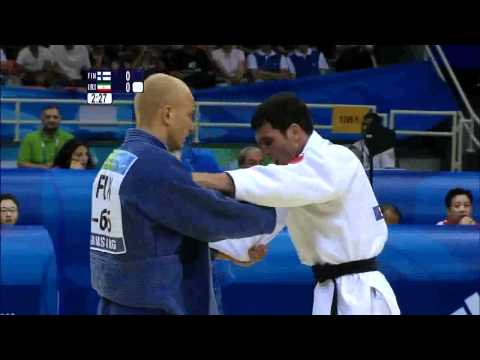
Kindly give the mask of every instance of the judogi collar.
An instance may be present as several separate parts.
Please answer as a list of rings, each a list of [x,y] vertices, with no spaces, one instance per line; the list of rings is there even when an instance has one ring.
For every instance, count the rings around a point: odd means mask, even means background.
[[[165,144],[164,144],[157,138],[148,132],[142,129],[136,128],[132,129],[128,129],[127,132],[125,139],[125,142],[134,141],[141,141],[164,149],[168,151],[168,150]]]

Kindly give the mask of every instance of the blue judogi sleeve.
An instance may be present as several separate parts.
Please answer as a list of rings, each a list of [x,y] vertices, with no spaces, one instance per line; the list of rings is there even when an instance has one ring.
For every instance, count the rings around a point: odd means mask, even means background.
[[[273,232],[276,221],[275,208],[263,207],[235,200],[215,191],[202,188],[193,181],[191,173],[184,168],[181,163],[172,157],[158,165],[158,158],[144,157],[135,163],[129,173],[137,176],[126,176],[120,190],[123,205],[130,209],[134,209],[147,219],[186,236],[206,242],[221,241],[219,240],[245,237]]]

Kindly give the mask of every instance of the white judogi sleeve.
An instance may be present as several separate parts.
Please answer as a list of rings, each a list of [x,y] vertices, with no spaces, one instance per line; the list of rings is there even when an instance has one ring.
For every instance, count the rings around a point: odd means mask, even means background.
[[[249,261],[250,259],[247,251],[253,246],[261,244],[266,245],[280,233],[286,225],[288,210],[284,208],[276,208],[277,218],[276,225],[272,233],[237,239],[229,239],[221,241],[208,243],[210,247],[216,250],[240,261]]]
[[[306,154],[304,158],[297,163],[286,165],[277,165],[271,164],[267,166],[258,165],[250,168],[227,171],[235,185],[235,198],[260,205],[274,207],[299,207],[315,203],[322,203],[330,201],[342,195],[347,189],[358,168],[361,164],[356,157],[352,156],[348,149],[331,151],[330,147],[337,147],[337,145],[329,145],[321,148],[325,155],[319,157],[314,154]]]

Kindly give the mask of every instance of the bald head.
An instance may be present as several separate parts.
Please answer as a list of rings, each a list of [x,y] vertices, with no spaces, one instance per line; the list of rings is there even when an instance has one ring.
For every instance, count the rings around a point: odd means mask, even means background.
[[[135,108],[137,123],[137,127],[147,131],[156,137],[167,147],[169,151],[176,151],[181,149],[187,136],[193,131],[193,116],[195,109],[195,102],[191,92],[187,85],[182,81],[174,77],[164,74],[159,74],[150,75],[144,82],[144,92],[136,95],[135,100]]]
[[[156,118],[160,109],[166,106],[176,106],[181,100],[188,99],[193,99],[191,92],[187,85],[180,79],[161,73],[150,75],[144,82],[144,92],[136,95],[134,102],[137,124],[138,127],[149,127]]]

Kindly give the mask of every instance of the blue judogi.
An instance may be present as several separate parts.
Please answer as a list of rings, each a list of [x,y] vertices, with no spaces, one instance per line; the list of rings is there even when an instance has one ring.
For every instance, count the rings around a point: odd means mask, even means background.
[[[101,314],[148,314],[152,313],[183,314],[208,314],[210,297],[210,264],[208,242],[271,233],[275,227],[276,218],[274,209],[236,201],[217,192],[202,188],[193,182],[191,174],[165,147],[158,139],[141,129],[130,129],[122,146],[111,154],[94,181],[92,195],[92,221],[91,254],[92,285],[102,298],[99,308]],[[115,201],[120,203],[121,210],[115,212]]]

